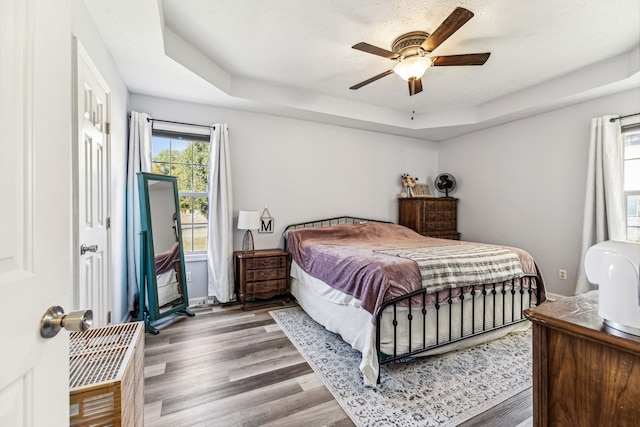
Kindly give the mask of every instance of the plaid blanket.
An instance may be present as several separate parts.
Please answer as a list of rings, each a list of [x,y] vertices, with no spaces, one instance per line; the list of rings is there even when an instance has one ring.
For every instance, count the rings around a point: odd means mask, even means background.
[[[458,244],[449,246],[396,249],[381,249],[374,252],[410,259],[418,264],[422,280],[422,286],[433,292],[451,288],[491,283],[498,283],[524,276],[523,269],[518,255],[509,249],[500,247],[463,244]]]

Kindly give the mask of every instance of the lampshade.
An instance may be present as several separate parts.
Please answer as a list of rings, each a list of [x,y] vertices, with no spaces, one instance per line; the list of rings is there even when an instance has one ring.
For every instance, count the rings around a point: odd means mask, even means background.
[[[421,78],[426,71],[432,64],[431,58],[424,56],[415,55],[415,56],[408,57],[402,60],[394,67],[393,71],[406,81],[409,81],[410,78]]]
[[[238,229],[251,230],[253,229],[256,230],[260,228],[260,215],[258,211],[239,211],[239,214],[237,227]]]
[[[237,228],[242,230],[246,230],[243,240],[242,251],[246,253],[252,253],[254,250],[254,244],[253,237],[251,231],[253,229],[260,229],[260,213],[257,211],[239,211],[238,221]]]

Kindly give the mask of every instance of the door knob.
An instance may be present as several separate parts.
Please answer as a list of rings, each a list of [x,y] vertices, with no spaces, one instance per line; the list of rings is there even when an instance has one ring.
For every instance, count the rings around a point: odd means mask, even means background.
[[[87,252],[97,252],[98,248],[98,245],[91,245],[89,246],[85,244],[82,244],[80,250],[81,248],[81,255],[83,255]]]
[[[56,306],[51,306],[45,313],[41,319],[41,336],[45,338],[51,338],[57,335],[62,328],[72,332],[79,331],[85,331],[91,327],[93,318],[92,310],[85,310],[75,311],[65,315],[62,307]]]

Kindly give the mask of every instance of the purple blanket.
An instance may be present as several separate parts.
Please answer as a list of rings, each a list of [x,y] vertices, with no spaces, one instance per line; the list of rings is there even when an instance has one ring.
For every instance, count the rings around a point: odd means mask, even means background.
[[[170,249],[166,251],[155,256],[155,260],[156,274],[161,274],[174,269],[174,262],[180,259],[180,255],[179,248],[180,250],[179,242],[176,242]]]
[[[384,301],[421,289],[422,285],[421,273],[415,261],[406,258],[379,253],[373,251],[406,248],[423,248],[428,246],[475,245],[481,244],[425,237],[401,225],[372,222],[361,224],[347,224],[328,227],[295,229],[289,230],[287,238],[288,250],[298,265],[307,273],[342,291],[359,299],[363,308],[373,314]],[[539,292],[540,303],[544,300],[543,283],[538,267],[532,257],[525,251],[515,248],[508,248],[515,252],[521,260],[523,273],[538,275],[542,292]],[[432,303],[437,300],[442,301],[449,296],[442,291],[441,295],[431,295]],[[457,289],[457,293],[466,291]]]

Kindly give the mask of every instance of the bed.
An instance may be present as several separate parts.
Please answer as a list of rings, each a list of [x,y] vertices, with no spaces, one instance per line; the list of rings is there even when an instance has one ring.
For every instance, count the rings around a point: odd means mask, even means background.
[[[360,368],[365,386],[375,387],[380,381],[380,364],[411,361],[415,358],[452,351],[495,339],[511,332],[526,330],[530,325],[521,312],[525,309],[539,304],[545,300],[544,283],[536,262],[526,251],[516,248],[425,237],[406,227],[386,222],[345,216],[290,225],[285,230],[285,246],[292,258],[291,273],[291,293],[305,312],[328,330],[338,334],[354,348],[362,353]]]

